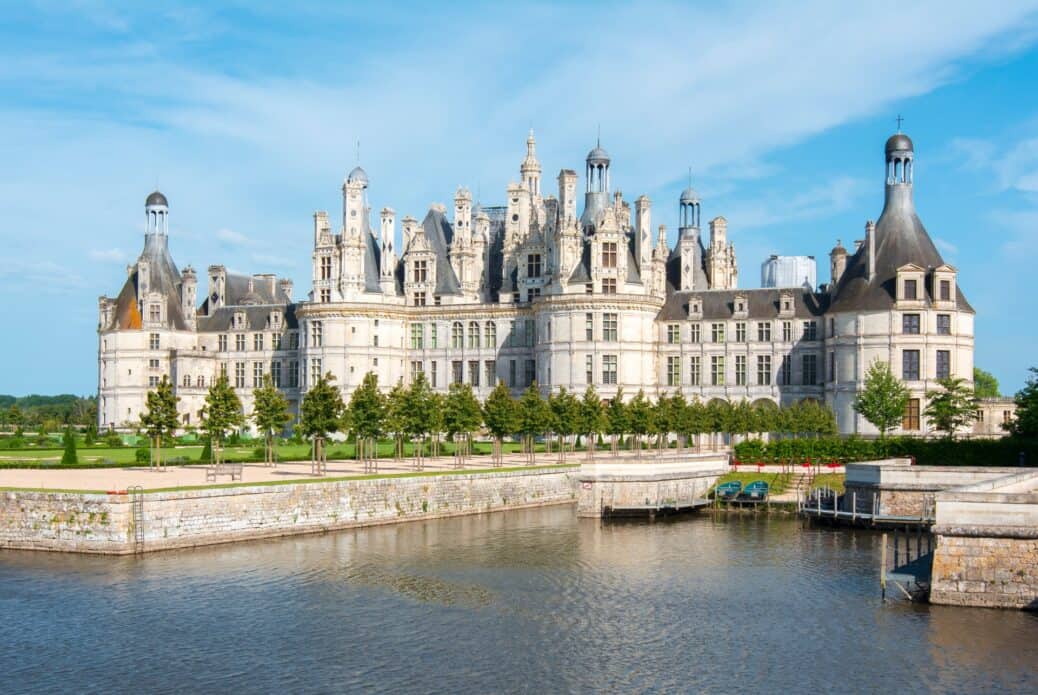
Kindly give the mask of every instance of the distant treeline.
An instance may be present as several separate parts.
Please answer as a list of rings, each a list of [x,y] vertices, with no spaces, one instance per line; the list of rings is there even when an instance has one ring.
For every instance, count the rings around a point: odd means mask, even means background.
[[[87,426],[97,421],[96,397],[84,397],[71,394],[63,394],[50,396],[34,394],[20,397],[0,394],[0,427],[7,430],[17,429],[54,431],[68,425]]]

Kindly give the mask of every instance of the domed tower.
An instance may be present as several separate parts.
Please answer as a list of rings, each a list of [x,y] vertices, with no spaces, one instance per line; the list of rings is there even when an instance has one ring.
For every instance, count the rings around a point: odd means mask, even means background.
[[[164,236],[168,235],[168,215],[169,211],[167,198],[157,190],[149,194],[146,200],[145,206],[146,220],[146,235],[152,235],[156,234]]]
[[[347,176],[343,185],[343,222],[344,238],[352,238],[359,237],[362,230],[362,224],[367,205],[367,198],[366,193],[369,183],[367,174],[363,168],[357,165]]]
[[[700,229],[700,198],[691,184],[683,191],[679,199],[679,236],[676,252],[680,257],[680,289],[685,291],[707,289],[707,283],[704,264],[705,250],[701,242]]]
[[[830,292],[834,292],[836,287],[846,268],[848,255],[840,240],[837,240],[837,245],[830,251],[830,269],[831,273]]]
[[[609,204],[610,181],[609,176],[610,159],[609,154],[601,147],[600,142],[588,154],[586,160],[586,186],[585,207],[581,220],[581,226],[587,231],[589,226],[596,224],[600,214]]]
[[[526,142],[527,150],[526,156],[522,163],[520,168],[521,180],[527,188],[529,192],[535,199],[539,199],[541,195],[540,183],[541,179],[541,165],[537,159],[535,150],[536,144],[533,129],[531,128]]]

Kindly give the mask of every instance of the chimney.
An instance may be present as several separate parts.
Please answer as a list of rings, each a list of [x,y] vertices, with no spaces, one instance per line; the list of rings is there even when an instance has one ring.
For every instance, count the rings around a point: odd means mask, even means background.
[[[293,289],[293,283],[291,279],[286,278],[279,281],[279,286],[282,294],[290,301]]]
[[[873,280],[875,275],[875,221],[869,220],[866,224],[867,263],[867,278],[870,283]]]

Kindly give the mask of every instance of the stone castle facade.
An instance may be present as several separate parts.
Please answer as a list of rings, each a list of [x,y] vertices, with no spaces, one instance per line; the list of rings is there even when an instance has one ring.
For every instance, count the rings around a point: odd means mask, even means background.
[[[165,374],[175,383],[184,425],[196,424],[206,391],[218,374],[225,372],[249,411],[253,391],[268,373],[294,408],[318,375],[331,372],[346,398],[370,370],[385,388],[423,372],[435,389],[446,390],[451,382],[470,383],[481,398],[500,380],[518,393],[535,380],[545,392],[563,387],[582,392],[591,383],[605,399],[643,389],[651,397],[680,390],[687,398],[788,402],[812,397],[833,407],[842,432],[875,432],[851,407],[871,361],[888,361],[913,392],[903,430],[926,433],[924,392],[945,374],[972,380],[974,313],[958,286],[955,268],[944,263],[915,212],[912,200],[914,152],[911,140],[899,132],[886,142],[885,205],[877,223],[866,223],[865,238],[850,251],[837,244],[830,254],[831,283],[820,288],[739,289],[737,260],[724,217],[714,217],[703,234],[700,198],[691,187],[680,194],[678,244],[670,249],[664,226],[652,228],[650,199],[642,195],[631,204],[610,187],[611,158],[599,145],[586,156],[583,206],[578,209],[579,174],[567,168],[558,173],[556,195],[545,195],[532,131],[516,183],[509,184],[503,206],[481,207],[463,187],[456,192],[451,210],[434,204],[422,220],[402,217],[402,245],[394,249],[398,216],[392,208],[382,207],[374,230],[367,173],[358,166],[343,181],[341,226],[322,211],[314,214],[311,286],[307,300],[293,299],[293,282],[270,275],[240,276],[219,265],[208,266],[205,293],[198,295],[198,273],[189,266],[179,271],[168,250],[168,200],[158,191],[147,197],[145,246],[116,297],[99,299],[99,426],[130,427],[139,420],[148,390]]]

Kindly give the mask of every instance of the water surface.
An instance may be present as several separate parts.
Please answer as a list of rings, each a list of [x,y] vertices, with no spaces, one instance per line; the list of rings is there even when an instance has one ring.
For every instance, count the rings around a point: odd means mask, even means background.
[[[702,516],[675,521],[619,524],[576,519],[570,506],[431,521],[123,558],[0,551],[0,688],[4,692],[433,692],[747,692],[942,692],[1031,691],[1038,689],[1038,616],[1016,612],[880,603],[878,585],[879,537],[872,533],[803,528],[796,519]]]

